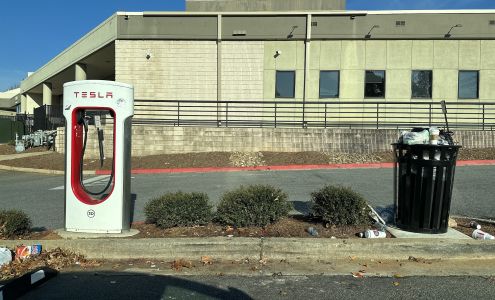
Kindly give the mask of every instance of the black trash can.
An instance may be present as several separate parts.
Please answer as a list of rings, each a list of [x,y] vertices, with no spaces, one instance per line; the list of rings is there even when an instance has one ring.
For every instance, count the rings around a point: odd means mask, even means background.
[[[395,154],[394,177],[394,189],[396,209],[396,224],[398,228],[408,231],[420,233],[447,233],[449,215],[456,162],[458,151],[461,146],[447,145],[429,145],[425,144],[413,145],[397,144],[393,144]]]

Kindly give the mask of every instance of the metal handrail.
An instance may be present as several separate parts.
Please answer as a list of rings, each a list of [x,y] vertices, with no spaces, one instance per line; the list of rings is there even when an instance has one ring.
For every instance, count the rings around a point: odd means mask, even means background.
[[[175,126],[260,127],[319,127],[372,128],[376,129],[387,128],[402,128],[434,126],[444,126],[444,121],[440,101],[417,101],[411,102],[389,101],[289,101],[285,100],[279,101],[235,101],[231,100],[223,101],[208,100],[204,101],[190,100],[135,100],[135,107],[134,124],[159,124]],[[451,128],[461,129],[492,130],[495,125],[495,102],[474,103],[465,101],[448,103],[449,111],[449,124]]]

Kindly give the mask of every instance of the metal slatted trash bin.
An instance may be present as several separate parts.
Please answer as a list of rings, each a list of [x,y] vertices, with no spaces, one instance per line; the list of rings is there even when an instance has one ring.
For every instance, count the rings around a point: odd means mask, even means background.
[[[462,146],[446,145],[407,145],[398,143],[393,145],[395,154],[394,177],[394,189],[396,209],[396,224],[398,228],[408,231],[420,233],[446,233],[448,228],[448,222],[458,149]]]

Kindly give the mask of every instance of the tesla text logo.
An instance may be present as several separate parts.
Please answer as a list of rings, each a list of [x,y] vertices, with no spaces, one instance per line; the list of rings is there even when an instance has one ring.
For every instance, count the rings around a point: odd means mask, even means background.
[[[111,92],[76,92],[78,91],[74,92],[75,98],[101,98],[99,99],[108,98],[113,98],[113,93]]]

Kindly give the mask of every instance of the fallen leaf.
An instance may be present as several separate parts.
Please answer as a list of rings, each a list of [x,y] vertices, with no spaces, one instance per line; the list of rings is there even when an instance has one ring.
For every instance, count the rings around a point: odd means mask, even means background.
[[[350,274],[352,274],[354,278],[363,278],[364,276],[364,274],[360,272],[353,272]]]
[[[201,263],[202,261],[203,265],[210,265],[214,262],[212,262],[212,258],[209,256],[202,256],[201,259]]]
[[[193,266],[192,263],[192,262],[182,259],[178,259],[180,260],[176,260],[171,264],[171,268],[177,271],[181,271],[183,267],[187,268],[191,268]]]
[[[355,260],[358,258],[355,256],[350,256],[349,258],[354,261]]]
[[[403,278],[403,276],[399,274],[394,274],[393,277],[396,278]]]
[[[399,282],[395,281],[393,283],[394,286],[398,286],[401,284]]]

